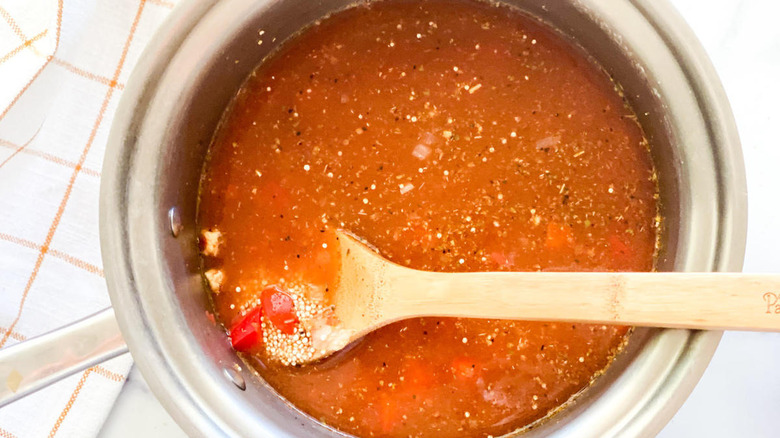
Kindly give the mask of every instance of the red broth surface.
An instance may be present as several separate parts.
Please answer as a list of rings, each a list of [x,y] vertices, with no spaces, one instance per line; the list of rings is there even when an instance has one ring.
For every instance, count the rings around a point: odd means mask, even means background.
[[[333,230],[347,228],[377,247],[386,258],[412,268],[437,271],[531,271],[652,270],[657,237],[657,192],[650,155],[640,127],[608,76],[582,52],[545,25],[510,8],[460,0],[384,0],[341,11],[298,34],[259,66],[239,93],[216,134],[203,179],[199,218],[201,227],[221,232],[219,251],[204,258],[205,268],[221,275],[213,299],[218,318],[229,330],[253,309],[266,285],[303,281],[318,288],[325,302],[337,268]],[[628,327],[577,324],[465,319],[427,318],[399,322],[378,330],[337,355],[311,365],[287,367],[270,358],[259,340],[249,337],[241,341],[255,343],[247,359],[282,396],[317,420],[357,436],[498,436],[530,424],[556,410],[606,368],[626,339]],[[474,290],[489,301],[491,290]]]

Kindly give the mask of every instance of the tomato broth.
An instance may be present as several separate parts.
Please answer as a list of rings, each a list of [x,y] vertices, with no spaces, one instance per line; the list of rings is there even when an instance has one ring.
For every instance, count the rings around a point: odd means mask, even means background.
[[[402,265],[430,271],[647,271],[653,268],[658,229],[656,182],[648,147],[635,116],[608,75],[581,50],[545,24],[512,8],[467,0],[383,0],[355,6],[321,20],[290,39],[262,63],[243,86],[216,133],[202,181],[199,211],[205,274],[219,320],[228,328],[234,345],[265,380],[294,405],[321,422],[357,436],[501,436],[544,418],[588,385],[609,364],[626,340],[628,327],[581,324],[442,318],[422,318],[394,323],[367,336],[336,355],[309,365],[298,359],[312,336],[303,329],[328,310],[328,293],[338,280],[336,229],[346,229],[375,246],[386,258]],[[490,301],[490,290],[474,290],[474,294]]]

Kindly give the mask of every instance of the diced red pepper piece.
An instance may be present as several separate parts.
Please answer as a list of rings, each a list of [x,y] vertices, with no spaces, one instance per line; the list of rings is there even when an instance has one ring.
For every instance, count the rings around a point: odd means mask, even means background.
[[[569,246],[573,241],[573,236],[571,228],[563,224],[555,222],[549,222],[547,226],[547,233],[545,243],[546,247],[550,249],[561,249]]]
[[[275,286],[271,286],[262,291],[261,300],[265,315],[277,329],[279,329],[282,333],[290,335],[295,333],[297,325],[299,321],[294,307],[294,303],[291,297],[279,288]]]
[[[233,348],[238,351],[247,352],[262,341],[262,335],[261,320],[262,310],[259,305],[250,310],[238,323],[233,326],[230,333],[230,337]]]
[[[474,377],[477,372],[476,368],[476,364],[474,360],[467,357],[458,357],[453,360],[451,364],[451,369],[454,377],[458,378],[469,379]]]

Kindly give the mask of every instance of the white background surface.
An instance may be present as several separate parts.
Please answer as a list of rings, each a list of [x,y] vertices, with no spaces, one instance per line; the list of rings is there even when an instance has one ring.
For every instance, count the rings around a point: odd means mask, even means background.
[[[749,224],[744,272],[780,272],[780,126],[780,0],[671,0],[691,26],[710,56],[722,80],[732,106],[740,132],[747,171],[749,202]],[[704,376],[686,403],[659,436],[665,438],[705,436],[710,437],[780,437],[780,425],[777,421],[780,407],[780,334],[727,332]],[[133,370],[101,433],[105,437],[181,437],[186,436],[175,424],[152,395],[139,373]]]

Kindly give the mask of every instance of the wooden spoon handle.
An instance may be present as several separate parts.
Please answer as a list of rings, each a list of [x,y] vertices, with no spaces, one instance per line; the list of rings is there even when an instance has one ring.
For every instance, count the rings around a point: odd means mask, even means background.
[[[385,314],[395,319],[424,315],[457,316],[499,319],[547,320],[704,329],[730,329],[768,331],[780,331],[780,274],[708,273],[562,273],[558,272],[438,273],[404,270],[393,274],[391,286],[393,299],[386,302],[383,307]]]

